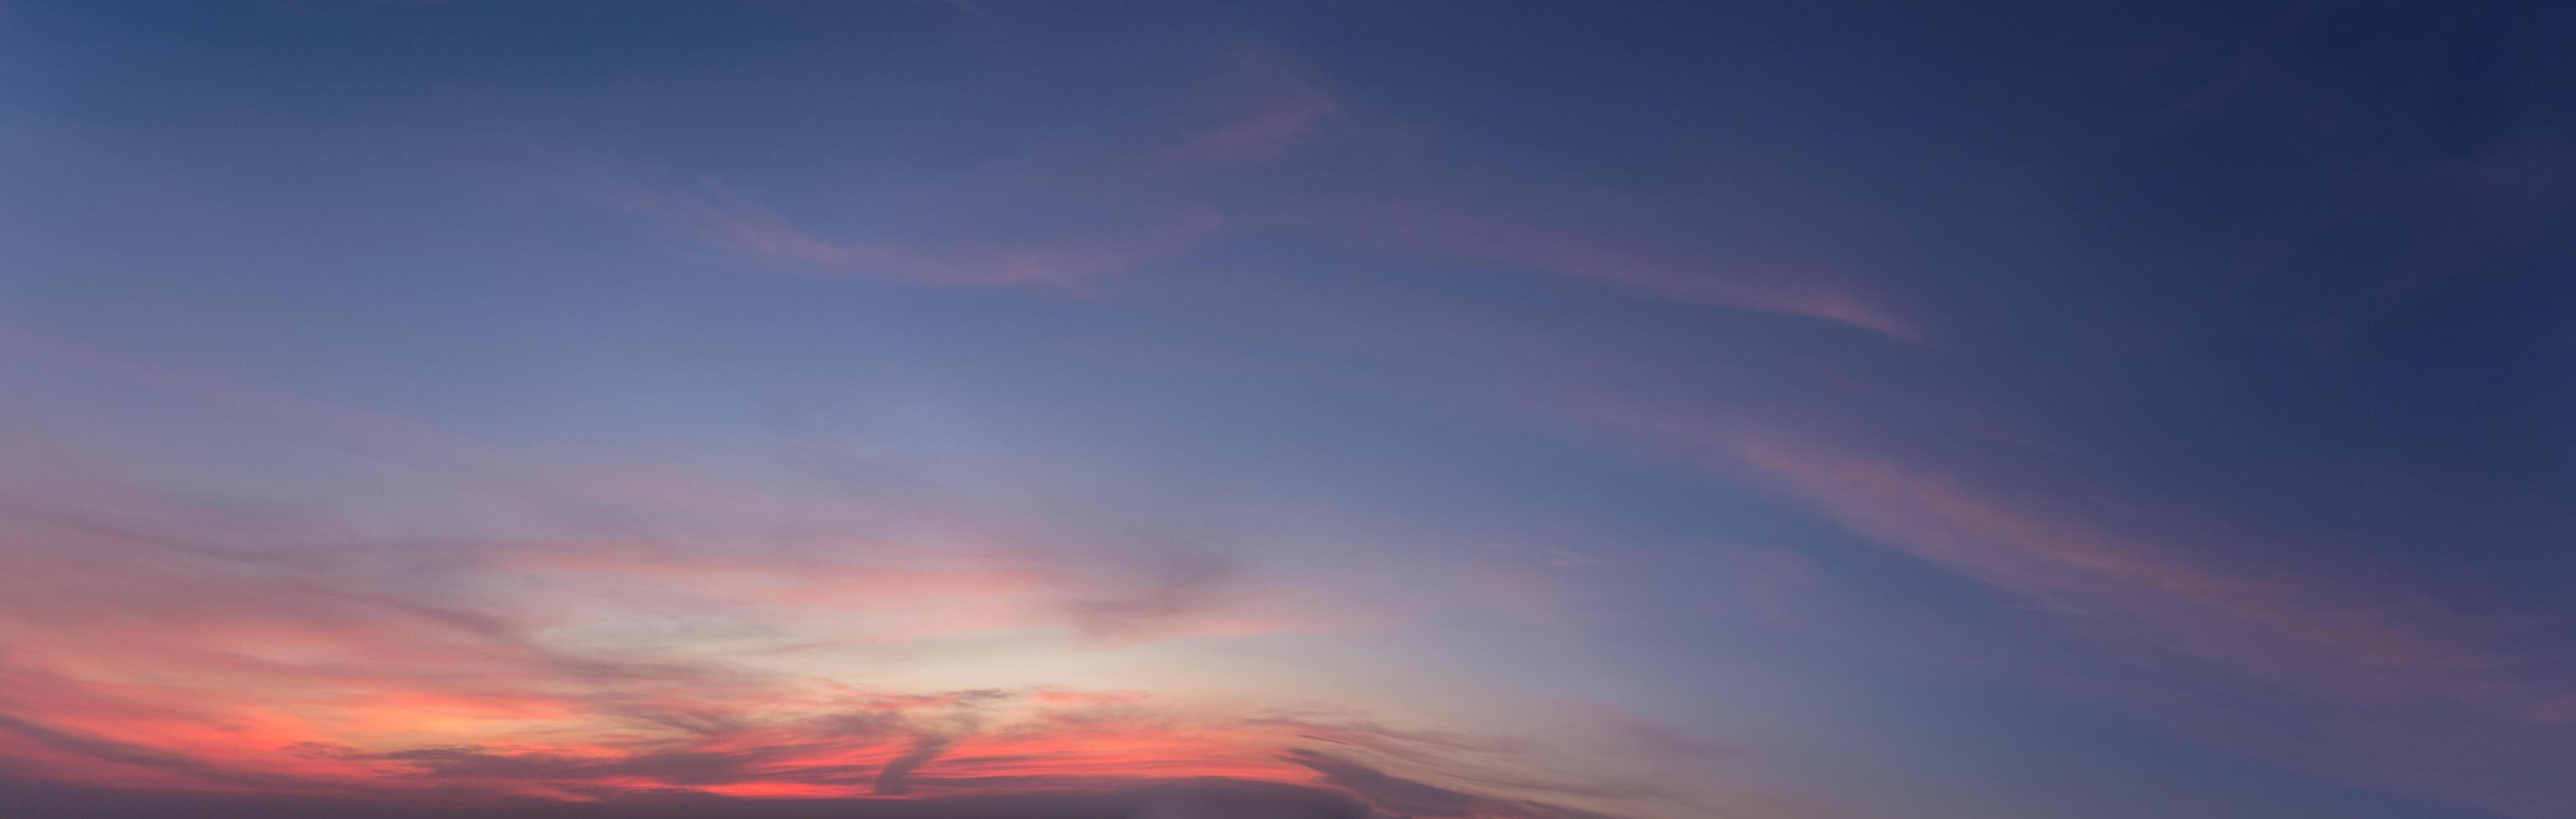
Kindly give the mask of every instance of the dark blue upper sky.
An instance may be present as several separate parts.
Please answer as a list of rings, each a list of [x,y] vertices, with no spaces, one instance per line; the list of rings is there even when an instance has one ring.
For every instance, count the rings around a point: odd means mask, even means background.
[[[668,800],[756,817],[809,808],[887,816],[1142,811],[1467,817],[2576,817],[2576,472],[2575,9],[2544,3],[1218,3],[430,1],[0,2],[0,560],[0,797],[64,816],[499,801],[538,816]]]

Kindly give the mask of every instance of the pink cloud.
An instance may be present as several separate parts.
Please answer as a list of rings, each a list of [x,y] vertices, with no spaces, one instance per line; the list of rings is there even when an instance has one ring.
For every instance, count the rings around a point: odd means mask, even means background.
[[[2442,632],[2470,627],[2461,616],[2368,603],[2388,596],[2336,592],[2312,582],[2265,576],[2246,567],[2223,567],[2157,542],[2157,536],[2102,520],[2037,495],[2013,495],[1917,464],[1879,457],[1836,454],[1770,440],[1743,442],[1738,454],[1746,463],[1848,526],[1919,557],[2076,616],[2130,618],[2161,640],[2194,653],[2257,665],[2269,652],[2242,642],[2257,638],[2304,647],[2327,659],[2353,667],[2419,670],[2471,670],[2496,663],[2469,640]],[[2155,526],[2145,519],[2129,526]]]
[[[2274,554],[2251,535],[2179,506],[2135,499],[2035,465],[2021,471],[1940,463],[1887,439],[1824,428],[1814,420],[1790,424],[1645,412],[1622,414],[1622,421],[1668,442],[1685,443],[1710,462],[1795,498],[1870,539],[2093,626],[2118,626],[2125,636],[2280,679],[2362,697],[2373,692],[2352,685],[2344,670],[2438,677],[2474,675],[2517,664],[2498,643],[2516,618],[2474,615],[2447,608],[2418,593],[2388,585],[2358,586],[2359,566],[2336,576],[2316,567],[2306,572],[2224,556]]]
[[[469,574],[399,585],[345,572],[193,554],[128,534],[12,512],[0,517],[0,550],[13,567],[0,589],[0,758],[52,778],[135,788],[379,791],[431,786],[552,797],[588,789],[690,789],[735,796],[847,795],[1008,790],[979,778],[1017,776],[1026,788],[1095,788],[1097,783],[1208,776],[1295,781],[1303,770],[1276,759],[1294,738],[1232,729],[1224,721],[1153,712],[1147,692],[1067,689],[914,691],[867,690],[703,656],[565,640],[549,632],[573,624],[493,599],[465,610],[454,589],[479,586]]]
[[[0,495],[0,553],[12,565],[0,588],[0,765],[41,778],[129,789],[583,800],[680,791],[737,798],[902,796],[1104,791],[1158,781],[1211,777],[1329,786],[1294,754],[1317,744],[1350,746],[1337,756],[1375,771],[1497,804],[1571,803],[1616,807],[1644,795],[1565,773],[1528,742],[1433,728],[1393,728],[1358,715],[1323,724],[1257,714],[1258,695],[1188,705],[1140,688],[1005,687],[885,690],[750,662],[747,654],[580,636],[598,621],[599,588],[650,584],[651,622],[685,622],[730,600],[848,619],[874,607],[944,609],[953,598],[972,610],[1060,582],[1057,569],[920,566],[882,575],[866,565],[748,555],[693,561],[665,551],[516,544],[481,552],[484,558],[389,577],[358,562],[314,564],[254,554],[208,554],[151,532],[101,524],[34,498]],[[188,515],[139,508],[181,532],[192,528]],[[760,610],[757,623],[786,628],[794,619]]]
[[[711,178],[697,192],[656,190],[622,180],[600,184],[594,195],[709,246],[760,262],[827,276],[859,276],[946,287],[989,287],[1038,284],[1072,287],[1180,254],[1193,244],[1224,226],[1224,219],[1209,211],[1191,211],[1127,232],[1039,237],[997,236],[929,244],[892,241],[832,239],[802,229],[780,213]]]
[[[1259,79],[1256,88],[1229,101],[1228,107],[1240,112],[1233,120],[1197,134],[1165,151],[1167,159],[1189,166],[1260,164],[1274,162],[1319,137],[1326,122],[1341,111],[1340,105],[1325,92],[1308,81],[1293,76],[1273,59],[1251,60]]]
[[[1654,443],[1794,500],[1871,541],[1983,585],[2036,612],[2117,672],[2110,675],[2046,652],[2008,652],[1990,668],[2105,700],[2175,734],[2340,780],[2408,792],[2516,816],[2561,816],[2537,805],[2561,804],[2575,794],[2531,759],[2576,759],[2562,737],[2565,704],[2576,683],[2565,648],[2520,638],[2545,618],[2473,611],[2354,566],[2292,565],[2255,535],[2179,503],[2136,497],[2050,469],[2039,461],[1938,459],[1886,436],[1830,425],[1821,414],[1791,422],[1603,404],[1589,411]],[[1872,651],[1911,649],[1871,643]]]
[[[147,789],[400,794],[419,791],[571,799],[678,790],[741,797],[902,795],[923,798],[996,789],[1097,790],[1168,778],[1215,776],[1315,784],[1315,771],[1282,755],[1321,741],[1246,716],[1262,699],[1189,709],[1146,687],[1098,691],[1028,686],[896,691],[855,688],[778,659],[820,647],[964,652],[998,636],[1016,648],[1106,650],[1179,638],[1349,628],[1371,616],[1358,602],[1298,593],[1240,563],[1153,551],[1018,547],[1012,526],[920,509],[906,538],[859,537],[849,498],[808,498],[667,469],[586,469],[504,449],[420,421],[144,363],[22,333],[10,347],[249,425],[290,428],[299,447],[348,447],[376,469],[410,472],[432,465],[485,489],[472,503],[643,510],[602,522],[590,511],[567,515],[566,537],[388,539],[313,508],[282,510],[190,503],[104,478],[71,487],[60,470],[0,469],[0,685],[0,765],[44,778]],[[1390,776],[1472,795],[1495,788],[1453,773],[1551,767],[1535,754],[1501,767],[1446,757],[1512,743],[1426,728],[1405,730],[1410,757],[1353,761]],[[1509,805],[1533,800],[1616,807],[1643,796],[1587,794],[1588,775],[1515,779]],[[200,542],[210,532],[241,544]]]
[[[1417,248],[1567,277],[1596,281],[1657,297],[1816,320],[1851,327],[1912,344],[1927,343],[1928,337],[1916,324],[1869,297],[1847,287],[1783,271],[1729,271],[1726,265],[1683,257],[1608,236],[1538,222],[1420,204],[1402,204],[1372,210],[1364,220],[1350,225],[1362,235],[1397,246]]]

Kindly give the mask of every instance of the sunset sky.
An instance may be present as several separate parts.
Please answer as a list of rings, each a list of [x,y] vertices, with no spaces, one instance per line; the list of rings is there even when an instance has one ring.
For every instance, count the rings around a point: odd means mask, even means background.
[[[2567,3],[1900,3],[395,0],[0,0],[0,817],[962,817],[1642,819],[2544,819],[2576,817],[2576,25]]]

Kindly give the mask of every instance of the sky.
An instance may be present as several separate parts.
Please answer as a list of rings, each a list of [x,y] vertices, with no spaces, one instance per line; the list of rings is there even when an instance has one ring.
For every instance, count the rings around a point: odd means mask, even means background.
[[[0,814],[16,817],[806,817],[1728,819],[2550,819],[2576,811],[2576,233],[2576,6],[2542,3],[1810,3],[411,0],[0,0]]]

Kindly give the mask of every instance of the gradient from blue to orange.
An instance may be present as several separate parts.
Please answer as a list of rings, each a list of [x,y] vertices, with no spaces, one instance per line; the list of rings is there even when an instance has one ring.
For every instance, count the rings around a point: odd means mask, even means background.
[[[2576,16],[2545,4],[2087,4],[127,2],[0,2],[0,811],[12,816],[315,815],[412,810],[564,815],[1668,817],[2576,817],[2576,425],[2576,290],[2569,281]]]

